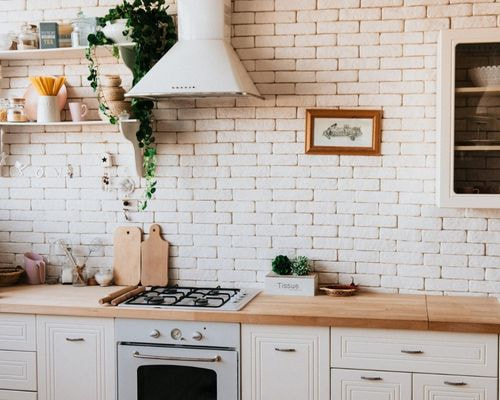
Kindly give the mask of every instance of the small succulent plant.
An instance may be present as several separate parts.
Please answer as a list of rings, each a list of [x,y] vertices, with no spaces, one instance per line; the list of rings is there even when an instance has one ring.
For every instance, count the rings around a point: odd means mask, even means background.
[[[272,271],[279,275],[289,275],[291,272],[291,264],[292,264],[289,258],[285,255],[279,255],[275,257],[275,258],[272,262]]]
[[[308,274],[310,270],[309,261],[308,257],[302,256],[298,256],[292,260],[291,265],[291,269],[294,275],[302,276]]]

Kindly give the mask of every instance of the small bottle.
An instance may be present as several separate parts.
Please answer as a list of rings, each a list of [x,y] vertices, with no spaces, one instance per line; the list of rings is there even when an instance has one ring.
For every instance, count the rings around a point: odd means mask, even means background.
[[[9,106],[9,102],[8,100],[4,98],[0,98],[0,122],[6,122],[7,120],[7,113]]]
[[[71,39],[72,47],[80,47],[80,29],[77,23],[74,22],[72,25],[73,25],[73,30],[71,34]]]

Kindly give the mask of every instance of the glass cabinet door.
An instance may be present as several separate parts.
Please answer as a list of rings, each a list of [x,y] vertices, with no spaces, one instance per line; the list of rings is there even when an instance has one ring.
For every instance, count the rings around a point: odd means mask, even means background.
[[[469,43],[456,45],[455,53],[455,109],[453,190],[458,194],[475,194],[480,195],[500,193],[500,43]]]
[[[480,29],[447,31],[441,32],[439,60],[438,113],[440,117],[437,132],[439,143],[439,171],[437,185],[438,205],[444,207],[491,208],[500,208],[500,29]]]

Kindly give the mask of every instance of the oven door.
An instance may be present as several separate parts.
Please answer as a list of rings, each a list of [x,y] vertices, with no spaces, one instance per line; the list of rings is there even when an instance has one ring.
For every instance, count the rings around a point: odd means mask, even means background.
[[[237,351],[229,350],[160,346],[130,344],[126,343],[118,345],[118,400],[239,400],[238,369],[239,371]]]

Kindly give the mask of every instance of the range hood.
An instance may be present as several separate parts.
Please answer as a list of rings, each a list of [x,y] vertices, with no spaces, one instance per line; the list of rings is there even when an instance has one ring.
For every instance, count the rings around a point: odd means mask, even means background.
[[[230,43],[231,29],[231,0],[177,0],[178,22],[178,32],[179,40],[135,86],[127,93],[126,97],[157,99],[177,97],[226,97],[253,96],[261,98],[260,94]]]

